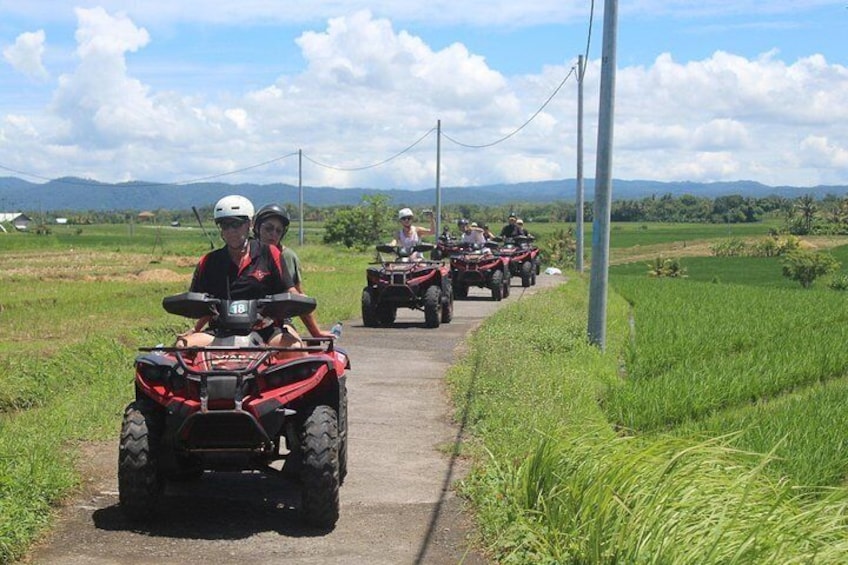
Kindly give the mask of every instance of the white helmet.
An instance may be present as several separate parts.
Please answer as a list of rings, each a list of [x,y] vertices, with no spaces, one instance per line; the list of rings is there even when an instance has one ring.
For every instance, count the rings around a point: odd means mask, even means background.
[[[229,195],[220,199],[216,204],[214,208],[214,219],[217,223],[221,219],[233,217],[241,217],[250,220],[254,217],[254,207],[250,200],[240,195]]]
[[[414,215],[412,210],[409,208],[403,208],[399,210],[398,215],[398,219],[400,219],[406,217],[410,217]]]

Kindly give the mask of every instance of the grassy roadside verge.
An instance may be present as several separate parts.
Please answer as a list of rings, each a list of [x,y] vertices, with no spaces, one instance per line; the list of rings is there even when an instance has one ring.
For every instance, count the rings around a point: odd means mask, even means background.
[[[470,338],[469,355],[450,371],[448,378],[460,419],[472,436],[465,448],[475,460],[474,470],[461,487],[477,512],[482,545],[498,563],[751,563],[794,562],[843,563],[848,553],[846,526],[848,499],[844,488],[811,490],[798,488],[766,472],[770,457],[731,448],[725,438],[698,441],[665,435],[615,436],[600,407],[606,391],[617,380],[628,342],[628,306],[620,297],[610,294],[607,352],[601,353],[585,343],[587,280],[573,277],[566,285],[507,307],[491,318]]]

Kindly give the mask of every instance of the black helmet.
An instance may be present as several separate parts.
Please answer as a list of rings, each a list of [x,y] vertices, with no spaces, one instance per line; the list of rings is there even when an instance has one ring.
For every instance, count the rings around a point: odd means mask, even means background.
[[[289,226],[290,220],[284,208],[278,205],[273,203],[264,206],[257,211],[254,217],[254,236],[258,239],[261,225],[264,221],[271,217],[276,217],[282,222],[283,228],[283,232],[281,238],[285,236]]]
[[[457,226],[461,228],[469,224],[469,220],[465,218],[461,218],[457,220]]]

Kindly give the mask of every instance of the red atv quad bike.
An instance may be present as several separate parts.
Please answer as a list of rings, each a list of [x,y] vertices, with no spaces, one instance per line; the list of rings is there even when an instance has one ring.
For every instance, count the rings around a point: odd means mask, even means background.
[[[438,238],[435,247],[431,253],[431,260],[439,260],[448,258],[453,254],[459,251],[460,240],[458,238],[454,238],[450,233],[446,232]]]
[[[139,349],[145,353],[135,359],[135,399],[125,410],[120,440],[118,468],[119,499],[121,508],[132,520],[153,517],[166,481],[200,478],[205,471],[234,471],[257,470],[299,480],[301,489],[301,513],[307,525],[332,530],[339,516],[339,490],[347,471],[347,400],[345,372],[350,366],[346,352],[336,347],[333,338],[305,338],[303,348],[268,347],[252,329],[263,317],[278,320],[311,312],[317,306],[314,298],[284,293],[257,300],[221,300],[202,293],[189,292],[164,298],[163,307],[170,313],[196,319],[210,315],[215,337],[209,346],[180,348],[159,346]],[[298,357],[280,358],[282,352],[302,352]]]
[[[473,286],[490,289],[493,300],[498,301],[509,296],[510,280],[509,259],[497,253],[498,247],[497,243],[488,242],[483,246],[467,243],[459,243],[456,250],[450,256],[451,277],[456,298],[463,299],[467,297],[469,288]]]
[[[535,285],[536,281],[536,276],[540,273],[541,267],[541,262],[540,251],[532,242],[536,239],[532,236],[517,236],[513,238],[506,238],[501,246],[500,251],[501,256],[509,258],[509,268],[511,275],[521,277],[522,287],[529,287]]]
[[[434,250],[435,245],[423,242],[410,249],[382,244],[375,247],[380,254],[391,254],[391,258],[385,260],[382,255],[378,256],[379,260],[366,270],[367,285],[363,290],[361,302],[363,323],[366,327],[394,324],[398,307],[424,311],[426,328],[436,328],[442,323],[450,323],[453,315],[453,293],[449,268],[444,262],[422,259],[422,253]]]

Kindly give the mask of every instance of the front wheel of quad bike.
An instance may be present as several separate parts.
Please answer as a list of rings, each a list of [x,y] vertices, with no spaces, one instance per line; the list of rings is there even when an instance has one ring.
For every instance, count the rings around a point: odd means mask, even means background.
[[[379,323],[383,325],[392,325],[395,321],[396,317],[397,307],[382,305],[376,309],[376,315]]]
[[[438,328],[440,323],[439,316],[439,312],[442,292],[440,287],[433,285],[426,289],[424,300],[424,304],[425,326],[429,328]]]
[[[378,327],[379,322],[372,292],[367,288],[362,292],[361,303],[361,311],[362,313],[363,325],[367,327]]]
[[[538,256],[534,259],[535,269],[535,273],[537,276],[541,274],[541,261],[539,257]]]
[[[510,295],[510,276],[508,272],[508,271],[504,273],[503,296],[503,298],[508,298]]]
[[[128,405],[124,413],[119,447],[118,470],[118,480],[119,500],[122,511],[132,520],[141,520],[151,517],[163,490],[164,482],[159,468],[160,442],[164,421],[163,413],[142,409],[136,401]]]
[[[531,281],[533,266],[530,261],[526,261],[521,264],[520,273],[522,283],[522,287],[527,287],[531,286]]]
[[[503,273],[500,271],[495,271],[492,275],[490,282],[490,287],[493,300],[497,301],[501,301],[503,298]]]
[[[340,445],[337,413],[331,406],[320,405],[313,408],[302,424],[300,432],[301,456],[301,475],[302,489],[301,512],[305,521],[312,526],[328,530],[334,527],[339,517],[340,460]]]
[[[531,273],[531,286],[535,286],[536,284],[536,279],[537,275],[535,270],[532,270]]]
[[[449,323],[452,321],[453,311],[453,291],[451,282],[446,279],[443,283],[441,301],[442,299],[441,308],[441,323]]]

